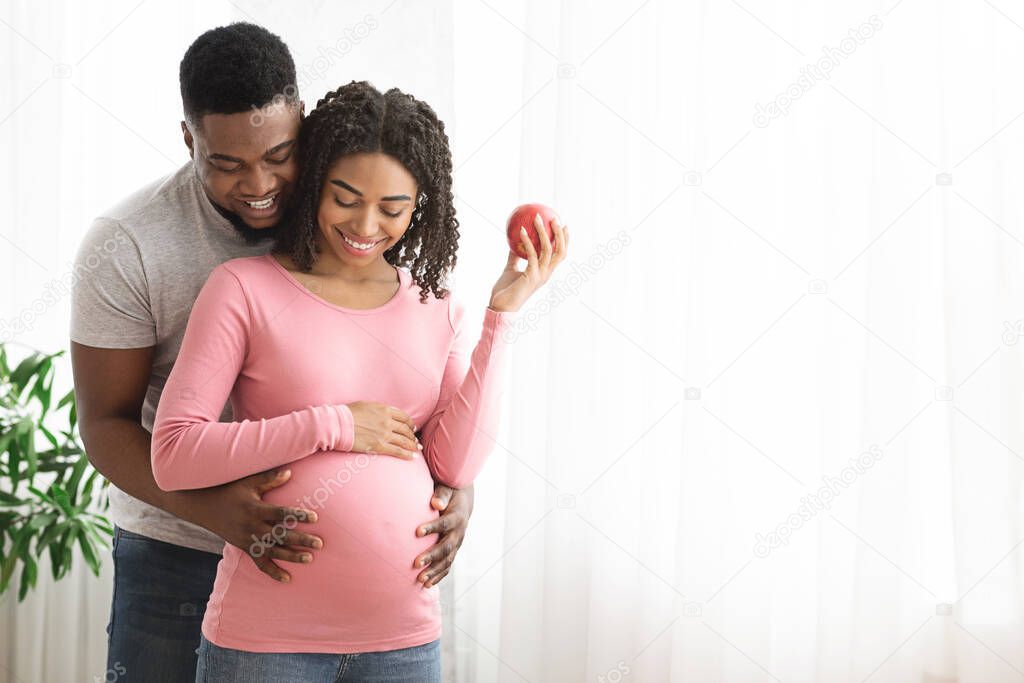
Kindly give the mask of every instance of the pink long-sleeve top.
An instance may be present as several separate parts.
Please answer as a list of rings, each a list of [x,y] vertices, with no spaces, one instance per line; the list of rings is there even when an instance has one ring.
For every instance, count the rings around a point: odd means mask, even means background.
[[[515,315],[486,308],[481,336],[475,346],[463,323],[465,308],[451,295],[419,301],[420,290],[406,270],[396,267],[400,285],[395,297],[374,309],[346,309],[319,298],[269,255],[231,260],[214,269],[194,304],[177,360],[160,397],[152,438],[152,462],[156,483],[165,490],[206,488],[287,464],[293,473],[288,482],[264,495],[265,502],[316,510],[318,523],[293,525],[324,539],[310,564],[287,564],[292,581],[280,584],[261,572],[242,550],[226,544],[202,627],[204,635],[216,645],[247,651],[345,653],[391,650],[423,644],[440,637],[441,622],[437,588],[423,589],[412,560],[435,542],[435,537],[416,537],[416,527],[437,514],[429,505],[435,479],[459,489],[474,480],[492,446],[497,427],[505,331]],[[352,452],[355,423],[347,402],[377,401],[403,409],[420,428],[424,451],[411,461],[383,455]],[[229,398],[235,422],[217,421]]]

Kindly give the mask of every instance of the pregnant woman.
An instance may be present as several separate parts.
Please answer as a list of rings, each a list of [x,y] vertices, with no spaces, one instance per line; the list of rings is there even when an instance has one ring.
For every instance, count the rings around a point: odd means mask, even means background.
[[[408,560],[430,546],[432,540],[408,532],[434,510],[428,505],[434,478],[456,488],[468,485],[482,468],[498,426],[499,383],[508,340],[503,336],[520,308],[566,257],[568,231],[555,223],[553,245],[542,228],[539,253],[522,231],[528,262],[523,272],[513,251],[493,288],[478,338],[464,323],[465,309],[443,286],[456,261],[459,232],[451,188],[451,156],[443,124],[428,105],[393,88],[383,95],[366,82],[353,82],[325,96],[305,120],[299,138],[300,172],[291,209],[270,255],[230,260],[213,270],[193,307],[180,352],[159,404],[151,443],[156,482],[166,490],[210,487],[289,463],[292,479],[265,495],[268,502],[288,507],[300,504],[316,511],[322,546],[314,559],[298,547],[290,583],[274,582],[227,544],[203,623],[196,681],[325,681],[440,681],[440,613],[436,586],[424,589]],[[303,522],[281,529],[280,543],[292,547]],[[217,421],[229,398],[236,422]],[[264,540],[255,538],[251,553],[262,552]]]

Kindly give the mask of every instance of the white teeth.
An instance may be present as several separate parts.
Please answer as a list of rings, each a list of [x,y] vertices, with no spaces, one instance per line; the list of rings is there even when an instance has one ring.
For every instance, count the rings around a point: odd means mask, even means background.
[[[371,249],[378,244],[381,240],[368,245],[362,244],[357,243],[342,235],[343,239],[350,245],[354,248],[361,250],[367,250]]]
[[[264,209],[268,208],[273,205],[273,204],[276,199],[277,195],[276,195],[267,199],[256,202],[244,202],[252,208],[257,209]]]

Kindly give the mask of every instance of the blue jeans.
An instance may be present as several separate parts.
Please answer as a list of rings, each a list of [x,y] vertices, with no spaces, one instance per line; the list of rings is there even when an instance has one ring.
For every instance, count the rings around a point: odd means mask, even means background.
[[[423,645],[388,651],[351,654],[258,653],[219,647],[203,637],[199,650],[199,661],[195,679],[197,683],[440,683],[440,639]]]
[[[108,648],[106,680],[116,680],[120,683],[190,683],[194,681],[197,661],[196,650],[200,644],[201,626],[221,556],[160,541],[115,527],[113,542],[114,588],[108,627]]]

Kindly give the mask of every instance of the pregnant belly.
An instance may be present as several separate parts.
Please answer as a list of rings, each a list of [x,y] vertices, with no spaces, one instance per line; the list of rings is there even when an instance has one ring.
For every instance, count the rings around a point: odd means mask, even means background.
[[[433,544],[434,539],[417,537],[414,532],[419,525],[438,515],[429,504],[434,484],[423,456],[408,461],[384,455],[345,453],[332,451],[311,456],[290,464],[291,478],[285,485],[269,492],[264,498],[267,502],[315,510],[318,516],[318,523],[299,526],[312,530],[325,542],[320,554],[326,553],[336,559],[362,557],[367,561],[376,557],[375,571],[391,566],[392,571],[407,575],[416,554]]]
[[[409,462],[384,455],[324,452],[287,465],[293,473],[286,484],[265,494],[265,502],[315,510],[318,522],[294,526],[323,538],[323,548],[312,552],[314,559],[309,565],[277,562],[293,576],[289,584],[278,583],[261,573],[247,557],[221,564],[221,570],[231,569],[229,576],[219,570],[217,584],[225,590],[219,622],[226,635],[240,635],[239,630],[255,636],[254,627],[279,645],[297,640],[307,646],[291,651],[310,651],[308,647],[319,641],[322,647],[311,651],[340,651],[348,643],[354,652],[436,629],[440,621],[436,587],[426,590],[415,579],[421,569],[413,567],[414,558],[436,542],[437,536],[416,537],[416,527],[438,515],[429,505],[434,483],[422,455]],[[228,545],[224,559],[236,549]]]

